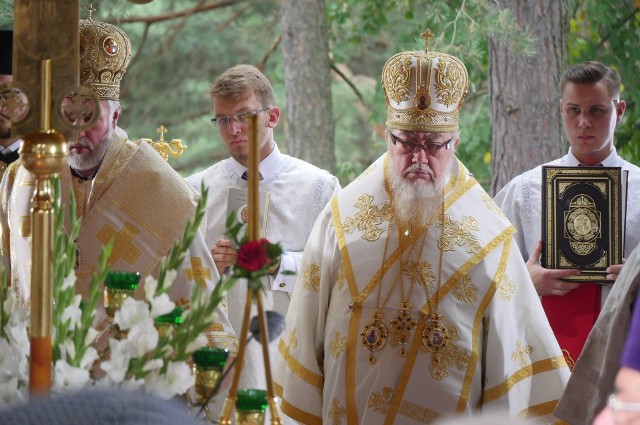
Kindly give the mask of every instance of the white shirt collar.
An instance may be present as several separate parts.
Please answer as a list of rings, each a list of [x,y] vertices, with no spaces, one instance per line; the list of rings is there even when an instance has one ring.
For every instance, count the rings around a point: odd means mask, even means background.
[[[617,152],[615,146],[612,146],[612,151],[609,156],[602,161],[602,165],[606,167],[616,167]],[[580,162],[573,154],[570,147],[567,157],[566,166],[579,166]]]
[[[270,154],[263,160],[259,164],[259,171],[262,176],[264,180],[269,180],[276,174],[282,155],[278,147],[274,142],[274,148]],[[232,157],[231,166],[233,170],[237,175],[239,179],[247,169],[246,167],[233,158]]]
[[[18,139],[12,143],[7,147],[0,146],[0,152],[3,154],[8,154],[12,152],[17,151],[20,147],[22,140]]]

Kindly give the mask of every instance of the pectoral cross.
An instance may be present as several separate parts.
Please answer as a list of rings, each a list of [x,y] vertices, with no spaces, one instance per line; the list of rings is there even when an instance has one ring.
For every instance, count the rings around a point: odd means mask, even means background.
[[[417,328],[417,320],[411,318],[410,313],[412,305],[405,301],[401,306],[399,315],[395,318],[391,320],[390,341],[392,346],[402,345],[399,354],[403,358],[406,354],[405,345],[409,343],[410,331]]]

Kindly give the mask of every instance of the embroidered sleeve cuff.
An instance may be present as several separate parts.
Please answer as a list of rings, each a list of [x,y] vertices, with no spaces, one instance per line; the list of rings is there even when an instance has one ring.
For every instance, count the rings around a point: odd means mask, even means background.
[[[293,256],[287,252],[283,252],[281,256],[281,260],[278,272],[275,276],[270,277],[271,283],[271,289],[274,291],[279,291],[291,293],[293,290],[297,276],[295,274],[291,275],[286,275],[281,272],[286,271],[296,271],[296,265]]]

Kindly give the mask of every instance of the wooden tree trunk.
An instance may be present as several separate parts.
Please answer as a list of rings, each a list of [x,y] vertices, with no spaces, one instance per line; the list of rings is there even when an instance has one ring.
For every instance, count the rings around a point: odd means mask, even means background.
[[[523,57],[511,51],[505,44],[489,38],[491,119],[492,123],[492,176],[491,189],[494,194],[514,177],[527,170],[565,154],[568,148],[559,111],[560,92],[559,85],[561,75],[567,63],[566,34],[568,29],[567,0],[497,0],[501,7],[510,9],[517,18],[521,26],[531,31],[536,38],[536,53],[530,57]]]
[[[286,109],[285,114],[287,152],[292,155],[331,171],[335,168],[334,139],[334,126],[332,114],[331,88],[328,35],[324,0],[282,0],[283,18],[282,24],[285,86],[286,90]]]

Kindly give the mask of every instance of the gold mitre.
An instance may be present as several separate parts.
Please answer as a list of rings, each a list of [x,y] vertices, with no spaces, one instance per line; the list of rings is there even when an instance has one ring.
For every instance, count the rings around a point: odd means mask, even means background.
[[[458,131],[459,112],[468,89],[469,83],[466,67],[458,58],[447,54],[428,51],[429,38],[434,35],[428,30],[420,35],[426,39],[425,51],[407,51],[396,54],[387,61],[382,71],[382,85],[387,105],[387,127],[402,130],[435,133]]]
[[[91,89],[98,99],[105,100],[119,100],[120,88],[120,83],[125,73],[131,57],[131,44],[127,36],[122,30],[111,24],[93,20],[90,15],[89,19],[80,21],[80,84]]]

